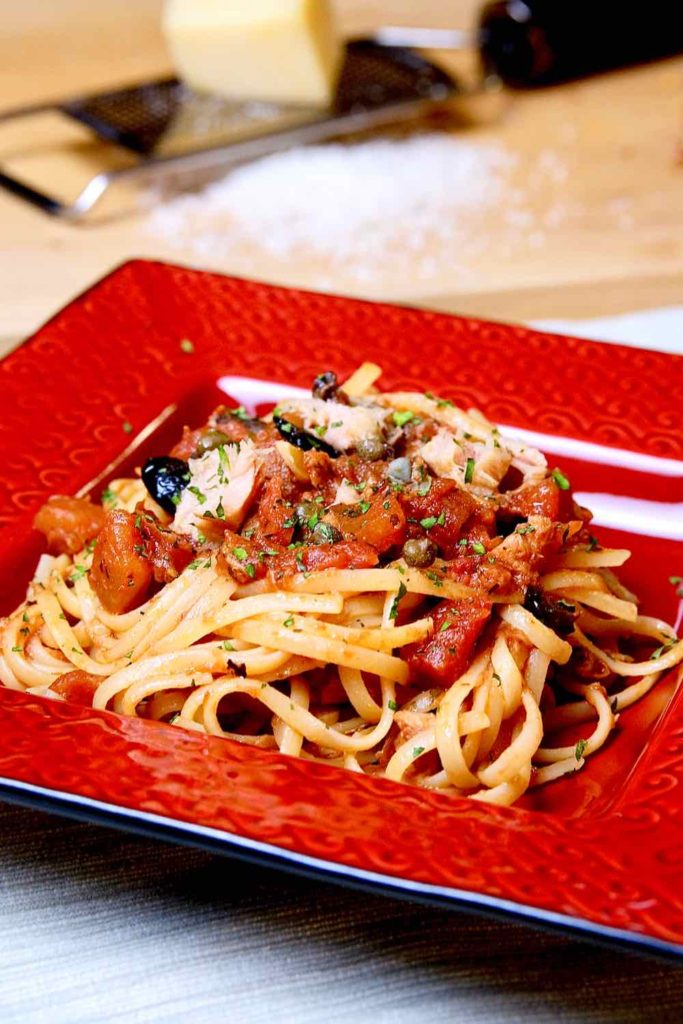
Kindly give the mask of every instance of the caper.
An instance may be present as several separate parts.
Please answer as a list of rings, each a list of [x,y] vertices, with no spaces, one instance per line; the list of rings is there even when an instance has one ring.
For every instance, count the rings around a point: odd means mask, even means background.
[[[324,543],[331,544],[339,542],[343,539],[342,533],[330,523],[320,521],[315,525],[313,532],[314,539],[319,543]]]
[[[312,501],[301,501],[294,507],[294,517],[301,526],[306,525],[313,518],[315,523],[320,516],[322,511],[320,504]]]
[[[432,564],[437,554],[437,546],[428,538],[423,538],[411,539],[407,540],[403,546],[402,553],[403,557],[408,565],[415,567],[423,568]]]
[[[328,371],[320,374],[314,379],[312,387],[312,393],[313,397],[326,401],[336,399],[338,385],[338,381],[335,373]]]
[[[200,455],[206,452],[214,450],[223,444],[229,443],[230,439],[222,431],[215,429],[210,429],[201,436],[198,441],[196,447],[196,454]]]
[[[369,462],[376,461],[382,458],[385,452],[385,446],[383,441],[379,436],[373,435],[368,435],[360,440],[357,446],[357,454],[362,459]]]
[[[409,459],[405,457],[400,457],[391,461],[388,467],[388,475],[393,479],[403,483],[407,483],[411,481],[412,470],[411,463]]]

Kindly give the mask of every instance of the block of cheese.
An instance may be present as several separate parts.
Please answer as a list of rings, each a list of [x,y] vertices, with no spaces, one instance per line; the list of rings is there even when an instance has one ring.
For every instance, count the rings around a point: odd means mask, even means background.
[[[193,89],[237,100],[253,99],[270,102],[326,106],[333,98],[343,50],[341,40],[336,33],[330,0],[166,0],[163,23],[164,31],[178,75]]]

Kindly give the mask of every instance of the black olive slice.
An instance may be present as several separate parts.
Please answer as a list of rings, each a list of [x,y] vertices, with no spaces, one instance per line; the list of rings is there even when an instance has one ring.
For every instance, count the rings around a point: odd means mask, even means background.
[[[527,590],[524,605],[525,609],[531,612],[534,616],[560,636],[565,637],[573,634],[575,621],[578,617],[578,610],[574,605],[561,599],[557,600],[552,599],[539,588],[531,586]]]
[[[160,456],[148,459],[142,469],[141,477],[146,488],[152,497],[166,512],[173,515],[181,493],[188,484],[190,479],[189,465],[186,461],[168,456]]]
[[[273,422],[283,439],[303,451],[315,450],[323,452],[332,458],[337,458],[341,453],[319,438],[311,435],[279,415],[273,415]]]

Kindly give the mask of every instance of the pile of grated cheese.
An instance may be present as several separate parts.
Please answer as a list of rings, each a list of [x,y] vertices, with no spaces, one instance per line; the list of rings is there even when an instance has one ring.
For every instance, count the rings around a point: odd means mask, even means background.
[[[148,231],[163,241],[216,264],[227,263],[237,250],[246,245],[282,261],[294,256],[310,256],[332,269],[342,267],[361,280],[371,278],[386,261],[425,276],[433,262],[459,258],[477,246],[476,221],[493,208],[511,208],[509,178],[517,160],[497,144],[472,142],[461,135],[427,134],[400,139],[380,139],[353,144],[329,144],[289,150],[241,167],[199,192],[158,203],[147,222]]]

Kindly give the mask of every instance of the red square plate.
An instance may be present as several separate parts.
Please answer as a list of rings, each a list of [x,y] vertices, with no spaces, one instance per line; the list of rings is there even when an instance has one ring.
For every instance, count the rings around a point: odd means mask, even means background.
[[[74,493],[155,451],[166,451],[184,422],[197,422],[230,390],[247,389],[252,400],[268,398],[268,382],[306,386],[322,368],[348,373],[364,358],[381,363],[387,388],[433,389],[516,429],[541,434],[540,445],[556,457],[605,526],[622,531],[608,539],[634,552],[623,574],[650,613],[674,620],[677,597],[667,578],[683,571],[683,358],[541,334],[527,329],[290,290],[154,263],[131,261],[67,307],[0,365],[4,411],[0,420],[0,565],[3,614],[22,598],[40,550],[40,537],[31,529],[32,514],[50,493]],[[683,702],[671,677],[623,715],[617,735],[577,774],[534,792],[514,809],[497,808],[358,775],[150,722],[79,708],[0,688],[0,797],[343,881],[449,905],[474,905],[669,953],[683,952],[683,817]]]

